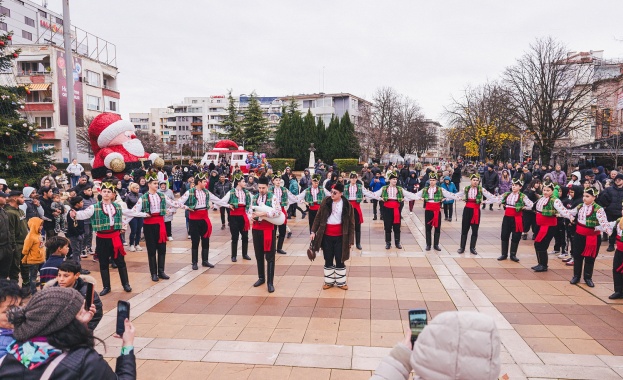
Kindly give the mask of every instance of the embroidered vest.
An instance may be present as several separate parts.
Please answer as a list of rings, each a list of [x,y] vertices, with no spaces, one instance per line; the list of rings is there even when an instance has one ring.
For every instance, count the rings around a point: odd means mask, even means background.
[[[390,186],[388,185],[384,186],[383,185],[381,196],[384,202],[387,202],[388,200],[388,193],[387,188]],[[397,186],[396,188],[397,190],[396,200],[399,202],[402,202],[404,198],[403,197],[402,188]]]
[[[522,210],[525,205],[524,202],[524,194],[520,192],[519,193],[519,197],[517,201],[514,206],[516,211],[519,212]],[[502,203],[504,203],[505,205],[507,197],[512,193],[510,192],[505,192],[502,198]]]
[[[443,197],[443,192],[441,187],[437,185],[437,190],[434,195],[432,201],[437,203],[441,202],[444,196]],[[428,192],[429,188],[427,185],[422,191],[422,197],[425,202],[426,202],[430,201],[429,197],[429,193]]]
[[[195,208],[197,203],[196,192],[197,188],[191,188],[189,191],[189,196],[185,203],[185,205],[189,207],[190,209],[194,209]],[[204,193],[206,197],[206,208],[208,208],[208,204],[210,197],[210,196],[209,192],[205,189],[203,189]]]
[[[269,191],[266,196],[266,200],[265,205],[267,206],[272,207],[272,205],[273,193]],[[258,205],[259,193],[255,195],[254,195],[252,203],[253,206],[257,206]]]
[[[592,208],[593,206],[593,210],[590,216],[589,214],[586,218],[585,226],[590,228],[594,228],[598,226],[599,222],[597,218],[597,211],[602,207],[595,203],[593,203]],[[578,212],[584,206],[583,202],[582,204],[578,205],[577,208]]]
[[[481,204],[483,199],[483,194],[481,185],[477,187],[477,192],[475,200],[476,204]],[[469,190],[471,189],[471,186],[466,186],[464,190],[465,193],[464,198],[466,202],[469,198],[468,197]]]
[[[618,235],[618,227],[620,222],[622,218],[618,218],[615,223],[615,225],[613,229],[617,235],[617,237],[619,240],[619,241],[623,242],[623,235]]]
[[[287,190],[285,187],[281,186],[280,185],[281,192],[282,190],[281,198],[280,202],[282,207],[287,207],[288,205],[288,201]],[[269,193],[272,194],[273,194],[274,187],[273,185],[270,189],[269,187]]]
[[[356,196],[356,200],[359,204],[360,203],[363,201],[363,189],[361,184],[356,184],[357,189]],[[349,189],[350,183],[349,183],[345,185],[344,190],[344,194],[346,194],[348,199],[349,195]]]
[[[151,214],[149,193],[146,193],[141,196],[142,201],[141,206],[141,211],[145,213]],[[160,193],[156,193],[160,198],[160,215],[162,216],[166,215],[166,199],[164,195]]]
[[[93,231],[105,231],[111,229],[109,216],[104,213],[101,202],[97,202],[94,206],[94,213],[91,218],[91,222]],[[116,230],[120,230],[123,228],[122,223],[122,207],[112,202],[112,204],[115,208],[114,222],[113,229]]]
[[[555,216],[557,212],[554,206],[554,203],[557,198],[553,196],[551,197],[550,197],[548,202],[543,208],[542,212],[541,212],[543,216]]]
[[[319,185],[318,187],[318,191],[317,198],[315,202],[313,201],[313,197],[311,192],[311,188],[306,189],[305,199],[305,203],[306,202],[311,205],[316,204],[318,205],[323,201],[324,197],[324,191],[323,187]]]
[[[229,204],[236,206],[236,208],[239,203],[239,200],[236,194],[236,193],[235,189],[231,189],[229,193],[230,193]],[[251,204],[251,197],[249,192],[245,189],[243,189],[243,190],[245,194],[245,209],[247,212],[250,208]]]

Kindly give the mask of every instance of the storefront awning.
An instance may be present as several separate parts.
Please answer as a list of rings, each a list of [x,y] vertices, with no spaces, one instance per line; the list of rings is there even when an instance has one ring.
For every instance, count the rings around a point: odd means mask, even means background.
[[[50,55],[21,55],[15,60],[18,62],[23,62],[21,61],[30,62],[35,62],[44,61],[42,60]]]
[[[50,83],[36,83],[32,84],[29,84],[28,87],[30,91],[47,91],[49,88],[50,87]]]

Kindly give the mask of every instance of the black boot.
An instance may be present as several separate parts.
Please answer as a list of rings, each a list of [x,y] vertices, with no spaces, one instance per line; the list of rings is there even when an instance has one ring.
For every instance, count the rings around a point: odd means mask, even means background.
[[[274,285],[273,284],[275,267],[275,263],[274,261],[270,261],[269,263],[268,261],[267,272],[267,288],[269,293],[271,293],[275,291]]]
[[[256,255],[257,268],[258,272],[258,279],[253,285],[254,287],[258,287],[265,283],[265,263],[263,255],[259,257]]]
[[[460,247],[457,251],[457,253],[461,254],[465,252],[465,248],[467,239],[467,235],[461,235],[461,238]]]
[[[102,280],[103,288],[101,292],[98,294],[101,296],[108,294],[111,290],[110,280],[110,276],[108,268],[104,269],[100,267],[100,272]],[[36,281],[36,279],[31,279],[31,281]]]
[[[387,233],[386,231],[385,235],[386,249],[390,249],[391,247],[391,233]]]
[[[157,278],[157,262],[156,255],[149,255],[148,253],[148,260],[150,272],[150,273],[152,277],[152,281],[154,276],[156,277],[156,280],[154,281],[158,281]]]
[[[198,249],[191,249],[191,257],[192,269],[194,270],[198,270]]]
[[[478,254],[476,250],[476,246],[478,235],[476,234],[472,233],[470,241],[470,253],[476,255]]]
[[[118,270],[122,286],[125,292],[131,292],[132,290],[129,283],[129,279],[127,270],[127,266],[123,268],[118,268]]]
[[[251,260],[251,259],[248,254],[248,240],[244,240],[243,238],[242,243],[242,256],[244,260]]]
[[[548,265],[547,267],[548,261],[548,255],[547,251],[537,251],[537,255],[539,259],[539,265],[533,270],[536,272],[544,272],[548,270]]]
[[[158,257],[158,277],[162,279],[170,279],[170,277],[166,274],[164,270],[165,268],[165,262],[166,252],[161,254],[159,252]]]
[[[515,253],[518,251],[519,241],[515,242],[511,240],[510,245],[510,251]],[[520,261],[519,260],[518,258],[516,262]]]
[[[535,252],[537,260],[537,265],[530,268],[533,270],[535,270],[541,267],[542,267],[541,262],[541,257],[538,250]]]
[[[501,249],[502,253],[500,257],[498,257],[498,261],[506,260],[508,258],[508,254],[509,242],[505,240],[502,240],[501,245]]]
[[[236,262],[237,260],[237,251],[238,241],[232,239],[231,244],[231,260],[232,262]]]
[[[441,251],[441,248],[439,247],[440,231],[436,228],[435,227],[435,232],[433,236],[433,249],[435,249],[437,251]]]
[[[358,250],[362,250],[361,241],[361,233],[360,226],[359,228],[355,228],[355,237],[356,247]]]
[[[214,265],[209,262],[209,248],[203,248],[202,251],[202,266],[205,267],[214,268]]]
[[[395,240],[395,245],[397,249],[401,249],[403,248],[399,240]]]
[[[512,251],[510,253],[510,260],[514,262],[518,262],[520,261],[516,256],[516,252]]]

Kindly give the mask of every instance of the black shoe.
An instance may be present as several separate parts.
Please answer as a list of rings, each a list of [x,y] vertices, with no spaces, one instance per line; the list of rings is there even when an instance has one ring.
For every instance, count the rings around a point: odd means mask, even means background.
[[[585,281],[586,285],[592,288],[595,286],[592,280],[593,279],[585,279]]]
[[[221,228],[221,230],[223,230],[227,227],[223,224]]]
[[[358,250],[362,250],[362,246],[359,244],[357,244],[356,247]]]
[[[268,284],[267,288],[269,293],[273,293],[275,290],[274,285],[272,284]]]
[[[521,240],[522,239],[523,240],[527,240],[527,234],[522,234]]]
[[[152,274],[151,276],[151,280],[154,282],[158,282],[159,280],[158,275],[156,274]]]
[[[111,292],[111,289],[107,287],[104,287],[100,293],[99,291],[99,296],[103,296]]]
[[[478,255],[478,254],[475,248],[470,248],[470,253],[474,255]]]
[[[536,270],[540,265],[541,264],[538,264],[532,267],[531,268],[532,270]]]
[[[385,249],[389,249],[391,248],[391,244],[390,242],[386,242],[386,244]]]
[[[430,251],[431,250],[431,246],[429,245],[428,244],[425,248],[426,251]]]
[[[619,299],[623,298],[623,293],[619,292],[616,292],[614,293],[607,298],[611,299]]]
[[[307,212],[303,212],[302,214],[302,218],[300,219],[305,219],[305,218],[307,214]]]
[[[210,261],[206,261],[208,260],[202,262],[202,266],[205,267],[214,268],[214,265],[209,262]]]
[[[198,270],[198,266],[197,263],[193,263],[192,265],[192,269],[194,270]]]
[[[261,278],[257,280],[253,285],[253,287],[258,287],[264,284],[266,280]]]
[[[436,244],[433,248],[435,249],[433,250],[440,251],[441,251],[441,248],[437,245]]]
[[[509,257],[506,255],[502,255],[496,259],[499,261],[505,260]]]
[[[231,259],[232,262],[237,262],[237,257],[236,256],[232,256]]]
[[[512,260],[514,262],[519,262],[520,260],[515,256],[517,255],[512,255],[510,256],[510,260]]]
[[[158,276],[160,279],[164,279],[166,280],[170,279],[170,275],[169,277],[164,271],[160,271],[158,274]]]
[[[130,293],[128,292],[132,292],[132,289],[130,285],[128,284],[124,284],[123,287],[124,291]]]
[[[252,257],[248,256],[248,254],[243,254],[242,256],[244,260],[251,260],[251,258]]]
[[[533,233],[531,239],[532,240],[534,241],[536,237],[536,235],[537,234]]]
[[[286,238],[291,238],[292,234],[292,232],[288,232]]]
[[[457,251],[457,253],[462,254],[466,251],[465,250],[464,248],[459,248]]]
[[[377,220],[377,216],[375,215],[374,214],[373,220]]]
[[[87,275],[91,273],[90,271],[85,269],[81,269],[81,270],[80,274],[83,275]]]
[[[111,267],[115,269],[118,268],[118,267],[115,261],[112,261],[111,266]]]
[[[579,276],[575,276],[570,280],[570,284],[578,284],[580,282],[580,278]]]
[[[609,245],[606,251],[608,252],[612,252],[616,250],[615,249],[614,245]]]
[[[280,250],[277,250],[277,253],[285,255],[286,254],[288,253],[282,249],[278,249]]]
[[[542,265],[538,265],[534,270],[536,272],[544,272],[548,271],[548,268]]]
[[[397,249],[401,249],[403,248],[400,242],[398,241],[399,242],[395,242],[395,246]]]

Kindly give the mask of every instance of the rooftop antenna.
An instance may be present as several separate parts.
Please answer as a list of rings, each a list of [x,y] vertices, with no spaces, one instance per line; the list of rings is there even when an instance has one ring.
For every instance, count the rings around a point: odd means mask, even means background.
[[[49,7],[48,6],[48,0],[43,0],[42,2],[42,6],[45,8]]]

